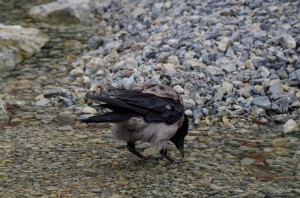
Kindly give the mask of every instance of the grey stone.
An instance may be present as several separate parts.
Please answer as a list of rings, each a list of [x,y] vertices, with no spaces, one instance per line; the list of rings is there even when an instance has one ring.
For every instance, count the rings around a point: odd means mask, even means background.
[[[279,36],[278,40],[283,47],[290,48],[296,48],[296,40],[289,34],[283,34]]]
[[[231,40],[227,37],[224,38],[220,41],[218,45],[218,49],[222,52],[225,52],[229,46],[229,45],[231,42]]]
[[[277,69],[277,74],[280,78],[281,79],[287,79],[288,77],[288,75],[285,69],[286,68],[281,67],[278,71]]]
[[[255,117],[261,117],[266,115],[266,113],[264,109],[262,108],[256,107],[258,106],[253,106],[251,110],[251,115]]]
[[[97,35],[94,35],[90,37],[87,42],[89,46],[93,49],[97,49],[98,47],[103,46],[104,42],[103,38]]]
[[[4,76],[15,67],[15,65],[19,63],[23,60],[30,57],[36,53],[40,52],[42,46],[44,46],[50,38],[39,30],[34,28],[24,28],[20,26],[7,26],[0,23],[0,76]]]
[[[247,166],[253,164],[255,161],[255,159],[251,158],[243,158],[240,162],[241,166]]]
[[[132,75],[128,78],[123,78],[122,83],[123,87],[126,89],[132,89],[135,83],[134,74]]]
[[[33,18],[38,21],[42,21],[57,24],[66,24],[83,22],[86,23],[90,23],[95,20],[92,11],[94,9],[95,5],[94,6],[94,1],[90,0],[78,0],[74,1],[70,0],[60,0],[53,2],[36,6],[31,8],[28,12],[29,15]]]
[[[259,97],[255,97],[252,101],[252,104],[262,108],[265,109],[270,109],[271,103],[268,97],[266,96],[257,96]]]
[[[179,40],[177,39],[170,39],[169,38],[168,43],[171,47],[177,48],[179,45]]]
[[[191,109],[195,108],[196,104],[196,102],[192,99],[183,99],[183,102],[186,108],[193,108]]]
[[[61,131],[70,131],[74,129],[69,125],[65,125],[65,126],[58,127],[58,129],[56,130]]]
[[[179,60],[177,56],[172,55],[168,57],[168,63],[175,64],[176,65],[180,64]]]
[[[266,78],[270,75],[270,71],[265,67],[261,67],[261,77]]]
[[[233,84],[229,82],[226,81],[222,83],[222,88],[224,93],[230,93],[233,89]]]
[[[256,56],[255,56],[251,58],[251,60],[255,68],[257,68],[264,64],[265,60],[264,58]]]
[[[283,90],[283,86],[281,80],[277,79],[273,80],[271,80],[270,83],[269,91],[272,93],[271,98],[277,99],[281,97],[284,91]]]
[[[50,102],[50,100],[46,98],[43,98],[35,102],[35,105],[38,106],[47,106]]]
[[[221,87],[219,87],[215,93],[213,97],[214,101],[218,101],[222,99],[224,95],[224,94]]]
[[[221,68],[214,66],[207,66],[206,68],[207,72],[208,72],[212,75],[218,75],[223,74],[223,72]]]
[[[235,65],[232,61],[231,63],[228,58],[224,57],[221,58],[216,61],[216,65],[220,67],[226,71],[226,72],[230,73],[236,71],[236,63]]]
[[[284,133],[296,132],[300,132],[300,129],[298,125],[295,121],[296,120],[290,119],[284,124]]]
[[[184,89],[179,85],[174,86],[173,88],[176,92],[180,94],[184,93]]]

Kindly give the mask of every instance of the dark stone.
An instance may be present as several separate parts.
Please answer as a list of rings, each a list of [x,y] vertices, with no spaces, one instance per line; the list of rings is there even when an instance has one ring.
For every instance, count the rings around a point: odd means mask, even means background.
[[[99,36],[95,35],[94,35],[90,37],[87,42],[88,44],[92,49],[96,49],[100,47],[101,46],[103,46],[104,42],[103,38]]]
[[[274,63],[267,63],[266,66],[267,68],[277,70],[281,69],[282,67],[286,67],[286,64],[288,64],[284,61],[280,62]]]
[[[250,90],[251,95],[256,95],[261,96],[265,95],[265,93],[254,88]]]
[[[260,26],[261,29],[267,31],[269,31],[272,25],[273,24],[267,23],[262,23]]]

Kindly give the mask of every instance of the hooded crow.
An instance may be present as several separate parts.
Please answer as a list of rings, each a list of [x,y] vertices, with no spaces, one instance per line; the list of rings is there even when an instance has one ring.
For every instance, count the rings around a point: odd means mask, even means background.
[[[96,100],[105,103],[98,106],[109,109],[113,111],[101,115],[97,115],[80,120],[87,123],[93,122],[97,123],[106,122],[110,122],[114,123],[112,130],[113,137],[127,142],[127,147],[129,151],[141,158],[146,158],[135,149],[135,142],[140,141],[150,142],[153,146],[159,150],[162,156],[171,162],[179,162],[169,156],[167,152],[167,144],[169,140],[180,150],[182,157],[184,156],[184,139],[188,132],[189,123],[188,118],[184,113],[184,107],[181,96],[174,90],[168,86],[156,84],[147,84],[143,83],[130,90],[125,90],[117,92],[114,98],[102,96],[98,94],[88,93],[84,96],[88,99]]]

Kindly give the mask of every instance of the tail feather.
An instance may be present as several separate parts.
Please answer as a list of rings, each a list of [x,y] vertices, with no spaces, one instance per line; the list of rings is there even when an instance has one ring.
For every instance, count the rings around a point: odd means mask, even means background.
[[[132,105],[130,105],[118,99],[114,98],[106,97],[90,93],[87,93],[85,96],[86,98],[103,102],[107,104],[107,108],[114,109],[119,108],[128,110],[129,112],[133,112],[145,114],[148,113],[147,109],[146,109]]]
[[[110,113],[104,113],[106,114],[92,116],[88,118],[83,119],[79,120],[86,123],[90,123],[92,122],[96,123],[111,122],[120,122],[125,121],[133,117],[133,115],[122,113],[108,112]]]
[[[124,108],[126,107],[128,108],[129,106],[124,102],[114,98],[106,97],[90,93],[87,93],[85,96],[86,98],[99,101],[109,104],[113,106],[124,107]]]

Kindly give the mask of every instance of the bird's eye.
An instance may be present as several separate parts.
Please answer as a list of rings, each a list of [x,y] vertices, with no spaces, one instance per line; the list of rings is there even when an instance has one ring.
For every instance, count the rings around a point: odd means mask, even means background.
[[[171,105],[169,104],[164,107],[169,110],[171,109]]]

